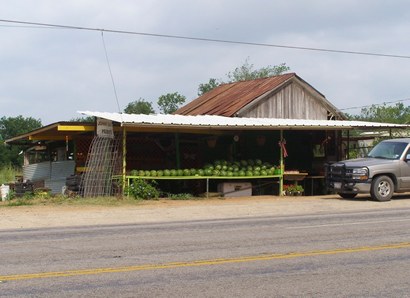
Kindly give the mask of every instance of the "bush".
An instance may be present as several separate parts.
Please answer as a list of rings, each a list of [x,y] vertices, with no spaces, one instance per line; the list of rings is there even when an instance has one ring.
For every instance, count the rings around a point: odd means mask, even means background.
[[[188,200],[193,198],[193,195],[188,193],[170,194],[172,193],[168,194],[169,199],[174,200]]]
[[[154,181],[150,182],[144,179],[134,179],[132,183],[127,189],[127,193],[132,196],[136,199],[144,199],[142,200],[157,199],[160,195],[160,191],[155,187],[157,183]]]

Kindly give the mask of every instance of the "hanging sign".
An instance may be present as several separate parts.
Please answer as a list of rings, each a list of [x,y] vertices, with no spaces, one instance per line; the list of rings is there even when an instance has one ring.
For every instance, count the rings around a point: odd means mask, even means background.
[[[108,138],[113,139],[114,137],[113,126],[112,121],[106,119],[98,118],[97,119],[97,136],[105,138]]]

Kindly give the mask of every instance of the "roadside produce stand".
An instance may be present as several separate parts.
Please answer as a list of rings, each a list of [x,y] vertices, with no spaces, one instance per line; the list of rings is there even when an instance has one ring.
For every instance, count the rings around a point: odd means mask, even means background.
[[[378,129],[406,129],[408,125],[354,121],[231,117],[204,115],[193,116],[173,115],[145,115],[93,112],[80,112],[97,120],[93,123],[76,123],[58,122],[6,140],[7,144],[25,146],[25,170],[22,178],[37,183],[46,183],[44,171],[33,171],[47,161],[52,164],[61,163],[64,171],[59,170],[57,174],[64,173],[61,180],[59,175],[54,193],[60,193],[67,181],[66,177],[77,174],[76,180],[81,177],[80,193],[85,196],[103,196],[123,193],[126,187],[135,179],[154,179],[166,186],[180,186],[174,191],[187,190],[193,188],[210,191],[220,182],[244,183],[251,179],[258,187],[267,182],[272,181],[271,185],[262,190],[267,194],[273,192],[282,195],[284,183],[295,184],[295,180],[306,187],[306,192],[313,195],[313,184],[319,187],[324,176],[321,172],[325,163],[343,159],[345,154],[344,148],[349,148],[341,134],[343,130],[361,129],[365,130]],[[163,170],[167,168],[182,169],[199,169],[206,164],[219,159],[233,162],[243,159],[247,160],[257,158],[269,162],[282,171],[274,173],[245,174],[237,175],[226,173],[184,173],[176,175],[163,172],[155,177],[140,173],[138,169],[151,170]],[[50,158],[43,160],[32,159],[29,153]],[[99,127],[103,121],[108,125]],[[176,180],[183,182],[175,185]],[[297,175],[291,171],[300,171]]]
[[[283,137],[285,132],[294,131],[302,135],[300,131],[312,131],[332,132],[330,139],[326,133],[326,141],[331,140],[333,149],[331,158],[340,159],[340,152],[336,145],[340,142],[342,129],[351,129],[360,127],[373,128],[388,127],[397,128],[399,125],[392,124],[355,121],[328,120],[285,119],[228,117],[205,115],[190,116],[176,115],[139,115],[83,111],[82,114],[119,123],[122,130],[122,173],[121,177],[124,190],[135,179],[170,180],[204,180],[206,184],[206,191],[209,192],[209,185],[211,180],[242,181],[253,179],[271,179],[278,180],[279,186],[279,195],[283,194],[284,173],[286,179],[296,178],[303,180],[307,173],[295,175],[286,172],[284,160],[290,150],[295,164],[300,161],[307,160],[306,154],[311,154],[311,148],[306,146],[306,150],[301,150],[310,139],[309,133],[305,134],[304,139],[295,139],[293,143],[298,145],[286,149],[286,141]],[[186,173],[172,176],[162,174],[158,176],[132,172],[136,168],[127,168],[127,135],[135,133],[153,133],[175,135],[175,156],[177,169],[181,169],[181,159],[179,139],[180,134],[205,135],[225,135],[230,134],[236,138],[235,132],[245,132],[277,132],[275,155],[279,155],[279,166],[280,172],[268,175],[243,175],[239,176],[207,174],[190,174]],[[254,148],[247,148],[251,152],[256,148],[256,144]],[[292,164],[290,168],[294,168]]]

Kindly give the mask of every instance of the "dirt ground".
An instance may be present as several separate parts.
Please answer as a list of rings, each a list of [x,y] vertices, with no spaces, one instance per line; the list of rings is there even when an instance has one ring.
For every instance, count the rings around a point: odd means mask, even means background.
[[[260,196],[222,199],[218,198],[199,200],[189,200],[179,201],[169,200],[145,201],[138,205],[122,206],[24,206],[0,208],[0,230],[71,226],[117,224],[147,223],[177,221],[218,219],[227,218],[293,215],[339,212],[347,212],[379,209],[410,208],[410,194],[395,196],[392,201],[382,203],[370,200],[368,196],[362,196],[352,200],[344,200],[335,195],[308,197],[292,197]]]

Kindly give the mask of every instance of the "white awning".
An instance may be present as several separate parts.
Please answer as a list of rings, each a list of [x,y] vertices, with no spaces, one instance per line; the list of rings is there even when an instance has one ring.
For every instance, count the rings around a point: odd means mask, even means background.
[[[287,119],[267,118],[251,118],[229,117],[210,115],[203,115],[189,116],[185,115],[153,114],[149,115],[141,114],[129,114],[102,112],[79,111],[82,115],[93,116],[106,119],[119,123],[123,126],[132,127],[153,127],[158,128],[162,127],[187,128],[207,128],[233,130],[238,129],[253,129],[270,130],[293,129],[299,129],[324,130],[329,129],[333,130],[338,129],[352,129],[356,128],[365,129],[394,128],[403,129],[410,128],[410,125],[387,123],[368,122],[362,121],[328,120]]]

